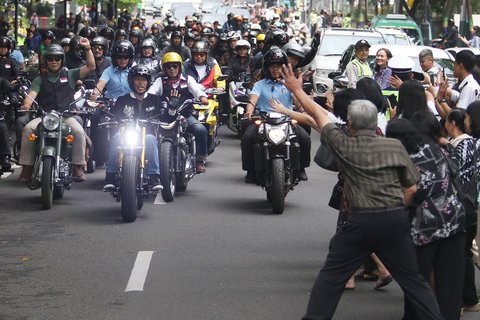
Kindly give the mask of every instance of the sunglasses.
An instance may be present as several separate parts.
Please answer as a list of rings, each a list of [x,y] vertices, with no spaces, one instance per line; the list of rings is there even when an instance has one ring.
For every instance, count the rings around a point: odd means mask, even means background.
[[[204,57],[206,56],[206,53],[202,53],[198,52],[200,53],[196,53],[192,54],[195,56]]]
[[[97,45],[99,46],[93,46],[92,48],[95,50],[103,51],[104,50],[103,46]]]
[[[61,61],[61,58],[59,57],[48,57],[47,60],[49,62],[57,62]]]
[[[129,60],[129,57],[127,56],[117,56],[117,59],[120,60]]]
[[[170,69],[178,69],[179,65],[178,67],[178,64],[166,64],[165,67],[167,70]]]

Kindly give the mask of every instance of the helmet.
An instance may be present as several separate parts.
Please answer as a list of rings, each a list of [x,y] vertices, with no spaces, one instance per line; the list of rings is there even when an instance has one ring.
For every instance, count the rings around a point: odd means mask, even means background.
[[[62,47],[68,45],[69,47],[71,39],[67,37],[63,38],[62,38],[60,42],[60,44]]]
[[[228,37],[226,33],[220,33],[219,40],[222,41],[227,41],[228,39]]]
[[[214,28],[208,27],[204,27],[202,30],[201,34],[203,37],[207,37],[214,32],[213,29]]]
[[[195,53],[204,53],[208,55],[208,54],[210,50],[210,44],[208,41],[204,40],[196,40],[191,49],[192,56]]]
[[[142,40],[140,47],[143,49],[144,48],[146,48],[151,47],[153,51],[155,51],[157,47],[157,43],[156,42],[153,38],[149,36]]]
[[[117,56],[121,55],[125,55],[129,57],[129,61],[128,66],[129,67],[132,65],[134,57],[135,51],[133,46],[131,42],[127,40],[122,40],[115,42],[113,46],[111,56],[112,60],[112,64],[114,67],[118,67],[117,62]]]
[[[241,47],[246,47],[248,51],[248,55],[250,55],[251,46],[249,42],[246,40],[240,39],[242,40],[237,41],[236,43],[235,50],[236,50]]]
[[[250,31],[255,31],[253,30],[260,32],[262,31],[262,29],[260,25],[261,24],[256,23],[252,23],[254,24],[251,24],[250,29]]]
[[[174,52],[168,52],[164,54],[162,58],[162,66],[166,64],[167,63],[179,63],[181,66],[183,63],[183,61],[181,57],[178,53]]]
[[[279,29],[274,29],[276,30],[272,30],[268,31],[265,37],[265,45],[269,48],[273,46],[276,46],[280,48],[287,44],[289,40],[289,38],[288,34],[284,31]]]
[[[103,48],[104,56],[107,52],[108,48],[108,43],[107,39],[102,36],[96,36],[92,41],[91,45],[101,45]]]
[[[53,32],[49,30],[46,31],[46,32],[42,34],[42,40],[51,39],[52,41],[55,40],[55,36]]]
[[[260,33],[262,34],[258,34],[256,37],[257,42],[261,42],[265,41],[266,36],[264,35],[266,34]]]
[[[60,45],[56,44],[52,44],[47,47],[44,55],[46,60],[50,57],[58,57],[61,59],[62,63],[62,68],[65,60],[65,54],[63,49]]]
[[[262,65],[263,71],[266,76],[266,77],[271,79],[271,75],[269,70],[269,66],[273,64],[278,64],[287,65],[288,63],[287,55],[284,51],[277,47],[274,47],[267,51],[263,57]]]
[[[232,12],[230,12],[229,14],[228,12],[227,19],[228,21],[232,20],[235,16],[236,15]]]
[[[239,22],[243,22],[243,17],[240,15],[235,15],[234,18],[235,21]]]
[[[119,38],[122,37],[127,38],[127,34],[125,29],[119,29],[116,31],[115,38],[117,40],[121,39]]]
[[[10,38],[5,36],[1,36],[0,39],[0,47],[8,47],[6,48],[11,49],[12,47],[12,43]]]
[[[288,55],[292,55],[297,57],[301,60],[305,58],[305,54],[302,47],[299,43],[292,41],[282,47],[282,50]]]
[[[99,35],[109,40],[113,40],[115,37],[115,32],[112,28],[108,27],[104,27],[99,33]]]
[[[139,41],[141,41],[143,37],[143,31],[140,29],[132,29],[129,34],[129,37],[138,37]]]
[[[79,36],[75,36],[70,40],[69,44],[69,48],[70,46],[69,52],[74,55],[77,59],[84,61],[85,61],[85,53],[83,49],[81,48],[80,43],[80,38]]]
[[[78,35],[84,37],[88,38],[92,38],[96,37],[96,31],[91,27],[88,26],[83,28],[79,31]]]
[[[197,40],[198,38],[196,34],[191,31],[189,31],[186,35],[185,33],[184,39],[185,41],[189,39]]]
[[[173,44],[173,38],[178,37],[182,39],[183,39],[183,36],[181,32],[177,30],[176,30],[172,32],[170,38],[170,40]]]
[[[229,31],[227,34],[227,40],[239,40],[241,39],[241,35],[235,31]]]
[[[131,90],[134,91],[134,87],[133,82],[135,76],[142,76],[146,78],[147,80],[147,91],[150,87],[152,82],[152,78],[150,69],[146,66],[142,64],[139,64],[134,66],[129,70],[127,80],[128,78],[128,83]]]

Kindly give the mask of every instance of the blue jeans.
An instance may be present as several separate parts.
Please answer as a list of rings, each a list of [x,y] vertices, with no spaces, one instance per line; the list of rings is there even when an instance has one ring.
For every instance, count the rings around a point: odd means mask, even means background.
[[[145,158],[147,162],[145,169],[147,175],[156,174],[160,174],[159,163],[159,156],[157,140],[155,136],[151,134],[147,134],[146,139]],[[106,173],[114,173],[118,171],[117,161],[118,157],[118,151],[117,149],[120,143],[120,133],[116,133],[110,140],[110,144],[107,163],[106,164]]]
[[[196,142],[196,161],[206,161],[208,154],[208,148],[207,144],[208,134],[206,127],[198,122],[198,120],[193,116],[189,116],[187,119],[188,126],[187,131],[191,133],[195,136]]]

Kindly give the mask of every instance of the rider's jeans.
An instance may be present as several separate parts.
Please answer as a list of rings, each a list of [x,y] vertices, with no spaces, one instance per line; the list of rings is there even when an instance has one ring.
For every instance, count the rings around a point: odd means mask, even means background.
[[[146,168],[146,174],[150,175],[153,174],[160,174],[159,163],[159,156],[157,140],[155,136],[151,134],[146,134],[145,151],[145,158],[147,161]],[[106,173],[116,173],[118,169],[118,163],[117,165],[118,155],[118,147],[120,144],[120,133],[116,133],[111,139],[110,143],[108,159],[106,165]]]
[[[63,121],[70,126],[74,140],[72,144],[72,165],[85,165],[86,134],[79,122],[72,117],[64,117]],[[35,160],[35,141],[30,141],[28,138],[31,132],[37,134],[37,127],[41,121],[41,118],[35,118],[26,125],[22,133],[22,144],[19,162],[22,165],[33,165]]]
[[[187,119],[188,126],[187,131],[191,133],[195,136],[196,144],[196,161],[202,161],[206,162],[208,154],[207,145],[208,133],[206,127],[202,124],[199,123],[197,119],[193,116],[189,116]]]

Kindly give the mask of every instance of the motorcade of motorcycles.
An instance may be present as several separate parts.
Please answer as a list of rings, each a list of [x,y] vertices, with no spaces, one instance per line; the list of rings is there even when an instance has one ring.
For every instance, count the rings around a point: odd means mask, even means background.
[[[32,174],[27,184],[30,190],[41,189],[41,204],[43,209],[50,209],[53,204],[53,200],[62,198],[65,190],[69,190],[74,179],[72,176],[73,166],[71,162],[72,158],[72,145],[74,138],[70,127],[63,121],[63,117],[79,115],[79,111],[73,109],[77,101],[77,99],[71,103],[69,108],[61,113],[55,110],[43,112],[38,110],[41,114],[41,121],[37,128],[37,133],[31,133],[28,138],[35,143],[35,160]]]
[[[162,186],[152,186],[149,175],[145,174],[146,158],[146,129],[147,124],[157,125],[160,123],[154,119],[142,119],[133,116],[134,112],[133,107],[126,107],[122,118],[107,111],[103,111],[108,117],[109,121],[99,124],[100,127],[109,127],[116,126],[120,135],[120,143],[118,147],[118,168],[115,179],[115,183],[105,185],[103,190],[111,193],[117,202],[121,202],[121,214],[123,222],[133,222],[136,220],[138,211],[142,209],[145,198],[152,194],[157,194],[160,190]]]
[[[163,188],[161,194],[165,202],[170,202],[174,200],[177,191],[186,191],[188,183],[196,173],[195,165],[196,163],[196,155],[195,136],[187,131],[188,123],[184,116],[181,115],[181,111],[192,106],[193,103],[200,103],[191,99],[185,100],[180,106],[177,98],[172,98],[167,102],[162,102],[162,109],[167,111],[165,116],[169,121],[162,121],[157,128],[157,137],[159,144],[160,174],[160,178]]]
[[[230,107],[228,111],[227,120],[226,122],[229,129],[236,133],[240,136],[243,134],[244,125],[242,120],[247,104],[249,100],[249,96],[251,88],[251,78],[249,74],[244,72],[233,76],[229,78],[229,99]]]
[[[255,169],[257,177],[257,183],[265,189],[267,196],[267,200],[271,202],[273,214],[282,214],[284,210],[286,194],[291,190],[299,183],[298,174],[300,167],[300,145],[297,139],[296,128],[296,121],[286,116],[279,113],[265,113],[261,112],[251,118],[256,128],[254,149]]]
[[[210,88],[203,91],[207,94],[209,103],[208,105],[194,104],[194,110],[192,114],[196,117],[199,122],[206,127],[208,134],[207,146],[208,150],[208,155],[212,154],[215,150],[216,146],[221,142],[217,135],[217,130],[219,125],[218,121],[219,103],[217,96],[220,96],[226,94],[226,92],[218,90],[215,88]]]

